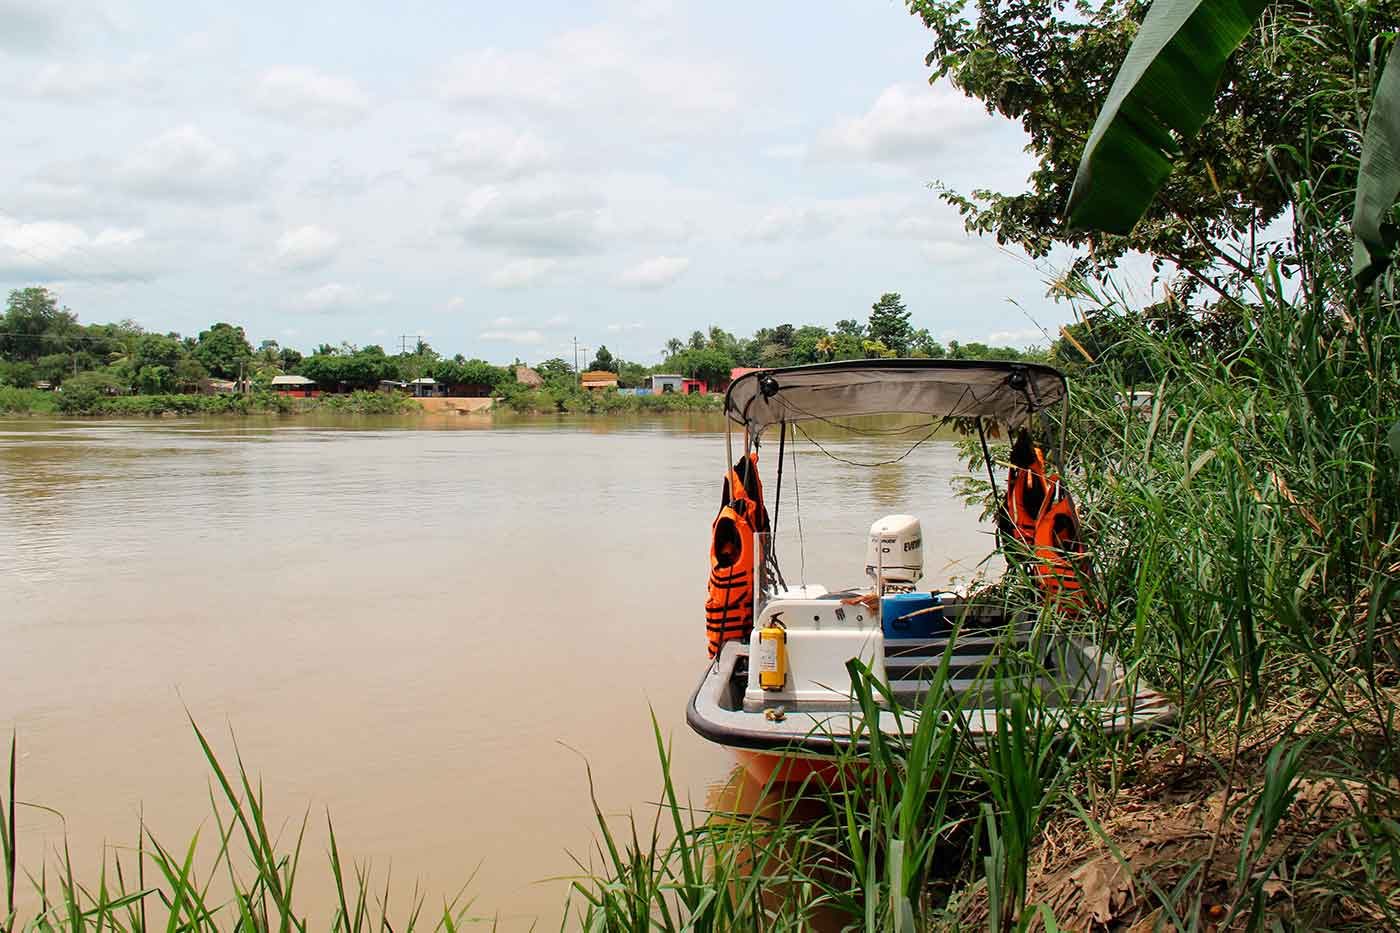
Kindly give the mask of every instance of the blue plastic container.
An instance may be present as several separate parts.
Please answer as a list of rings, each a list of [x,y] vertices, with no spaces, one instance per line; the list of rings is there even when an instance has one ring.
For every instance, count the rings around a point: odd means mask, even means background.
[[[916,592],[886,596],[881,599],[881,621],[884,634],[887,639],[928,638],[947,633],[948,629],[941,607],[941,600],[937,594]],[[926,612],[912,616],[910,614],[937,607],[936,611]]]

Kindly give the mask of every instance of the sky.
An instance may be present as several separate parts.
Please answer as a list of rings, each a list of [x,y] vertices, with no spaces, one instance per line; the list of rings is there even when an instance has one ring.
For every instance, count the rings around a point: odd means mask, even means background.
[[[572,340],[642,362],[657,362],[666,339],[715,324],[744,336],[763,326],[863,319],[882,292],[901,292],[916,325],[943,339],[1041,346],[1072,312],[1044,296],[1053,268],[964,233],[958,213],[938,200],[929,183],[1020,190],[1031,167],[1019,126],[988,114],[946,83],[928,84],[930,33],[896,1],[828,0],[824,3],[645,0],[510,3],[403,1],[394,4],[0,0],[0,90],[10,115],[0,127],[0,289],[45,284],[86,323],[131,318],[151,330],[194,333],[221,319],[244,325],[249,337],[307,350],[323,342],[398,346],[420,334],[441,352],[504,362],[570,355]]]

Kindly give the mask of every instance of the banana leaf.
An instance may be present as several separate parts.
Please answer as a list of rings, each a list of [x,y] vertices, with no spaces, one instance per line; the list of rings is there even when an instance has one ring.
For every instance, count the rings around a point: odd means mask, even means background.
[[[1391,214],[1400,190],[1400,41],[1393,45],[1377,87],[1363,137],[1352,227],[1354,238],[1352,276],[1357,288],[1365,291],[1390,264],[1398,236]]]
[[[1157,0],[1151,6],[1100,111],[1079,164],[1066,211],[1070,228],[1127,234],[1139,220],[1171,170],[1173,158],[1181,151],[1177,140],[1195,136],[1212,111],[1225,64],[1263,10],[1267,0]]]

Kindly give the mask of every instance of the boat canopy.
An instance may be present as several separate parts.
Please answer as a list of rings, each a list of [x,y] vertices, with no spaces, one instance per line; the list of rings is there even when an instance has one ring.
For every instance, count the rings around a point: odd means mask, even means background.
[[[844,361],[804,366],[758,370],[735,379],[726,393],[726,415],[754,436],[778,423],[891,413],[917,413],[939,418],[988,418],[1018,428],[1038,412],[1068,399],[1066,377],[1050,366],[1026,362],[945,360],[876,359]]]

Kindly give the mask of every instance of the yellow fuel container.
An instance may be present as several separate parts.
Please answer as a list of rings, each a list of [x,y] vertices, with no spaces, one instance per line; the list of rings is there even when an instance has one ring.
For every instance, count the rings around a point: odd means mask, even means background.
[[[760,685],[763,690],[774,691],[780,690],[784,687],[787,677],[786,632],[782,623],[775,617],[768,625],[758,631],[757,651],[756,651]]]

